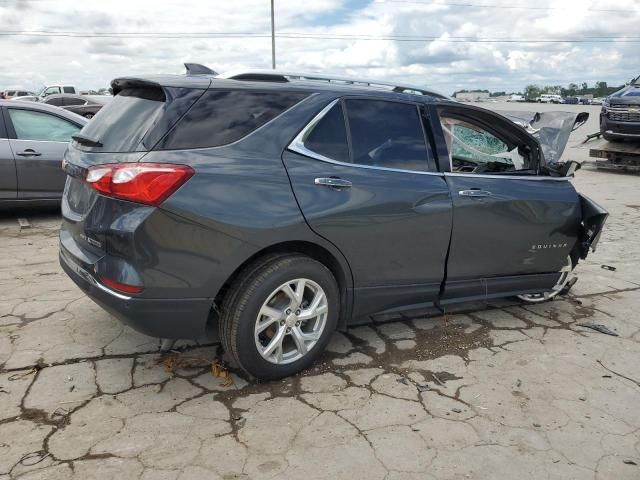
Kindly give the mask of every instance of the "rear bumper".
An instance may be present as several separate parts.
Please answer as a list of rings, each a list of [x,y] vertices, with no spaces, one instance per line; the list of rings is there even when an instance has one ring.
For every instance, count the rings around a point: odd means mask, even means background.
[[[92,300],[109,313],[134,329],[149,336],[172,339],[193,339],[201,337],[205,334],[206,325],[212,303],[212,299],[200,298],[168,298],[156,299],[131,297],[111,290],[103,285],[90,273],[79,265],[64,248],[60,246],[59,260],[62,267],[67,274]]]

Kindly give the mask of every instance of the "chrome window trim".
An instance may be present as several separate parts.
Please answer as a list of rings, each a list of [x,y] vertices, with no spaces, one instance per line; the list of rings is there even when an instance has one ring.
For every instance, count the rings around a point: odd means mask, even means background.
[[[317,153],[305,147],[304,142],[313,129],[317,124],[341,99],[339,98],[332,101],[319,112],[298,134],[288,146],[287,149],[294,152],[313,159],[341,166],[353,167],[358,168],[403,173],[411,173],[424,175],[443,176],[442,172],[435,172],[408,170],[373,166],[338,161]]]
[[[571,177],[554,177],[548,176],[530,175],[505,175],[493,174],[495,175],[487,174],[461,173],[456,172],[445,172],[444,175],[447,176],[463,177],[478,178],[485,178],[526,180],[541,181],[569,181]]]

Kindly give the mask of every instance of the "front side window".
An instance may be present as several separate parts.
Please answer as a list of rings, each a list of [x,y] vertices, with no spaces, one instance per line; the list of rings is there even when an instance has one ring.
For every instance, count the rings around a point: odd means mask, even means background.
[[[515,145],[511,145],[491,132],[481,126],[459,118],[441,115],[441,123],[449,154],[451,172],[468,173],[496,173],[520,170],[529,168],[529,160],[519,152],[519,148]]]
[[[430,152],[427,146],[419,112],[416,104],[409,104],[375,100],[361,99],[350,99],[346,101],[348,122],[351,136],[352,150],[352,161],[357,164],[396,169],[419,171],[425,171],[429,169]]]
[[[61,94],[60,87],[48,87],[43,93],[44,96],[46,96],[54,94]]]
[[[74,87],[64,86],[63,89],[64,93],[69,93],[71,94],[76,93]]]
[[[71,140],[71,136],[79,131],[80,127],[68,121],[56,116],[41,112],[17,109],[9,109],[9,114],[15,130],[17,139],[22,140],[29,140],[67,142]]]

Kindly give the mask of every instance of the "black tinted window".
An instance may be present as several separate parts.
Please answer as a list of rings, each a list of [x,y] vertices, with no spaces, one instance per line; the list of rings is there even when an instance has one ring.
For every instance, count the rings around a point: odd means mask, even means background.
[[[85,100],[75,97],[68,97],[64,99],[64,104],[68,106],[79,105],[83,105],[85,104]]]
[[[353,162],[358,164],[407,170],[424,171],[429,169],[429,159],[431,154],[426,144],[421,121],[416,105],[374,100],[351,99],[346,101],[349,126],[351,134]]]
[[[203,95],[172,130],[156,145],[155,150],[202,148],[218,146],[228,144],[242,138],[303,99],[307,94],[276,92],[261,93],[257,92],[208,90]]]
[[[131,88],[122,90],[103,107],[90,123],[86,125],[82,132],[83,135],[98,141],[104,146],[95,148],[101,152],[128,152],[149,150],[176,122],[188,109],[202,93],[202,90],[173,88]]]
[[[64,100],[60,97],[52,97],[54,98],[49,98],[45,100],[45,103],[50,105],[57,106],[61,106],[63,101]]]
[[[66,86],[64,87],[63,88],[63,92],[66,93],[76,93],[74,87],[70,87]]]
[[[304,145],[307,149],[331,159],[345,162],[349,162],[349,155],[346,130],[341,102],[337,103],[327,113],[313,128],[304,141]]]

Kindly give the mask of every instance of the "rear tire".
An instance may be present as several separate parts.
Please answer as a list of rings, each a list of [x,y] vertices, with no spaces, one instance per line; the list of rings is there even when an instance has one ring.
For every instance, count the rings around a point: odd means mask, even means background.
[[[338,286],[330,270],[323,264],[309,257],[299,254],[278,254],[258,260],[246,268],[233,283],[222,304],[219,326],[220,337],[224,348],[244,371],[258,379],[273,380],[292,375],[308,367],[323,351],[337,326],[340,300]]]

